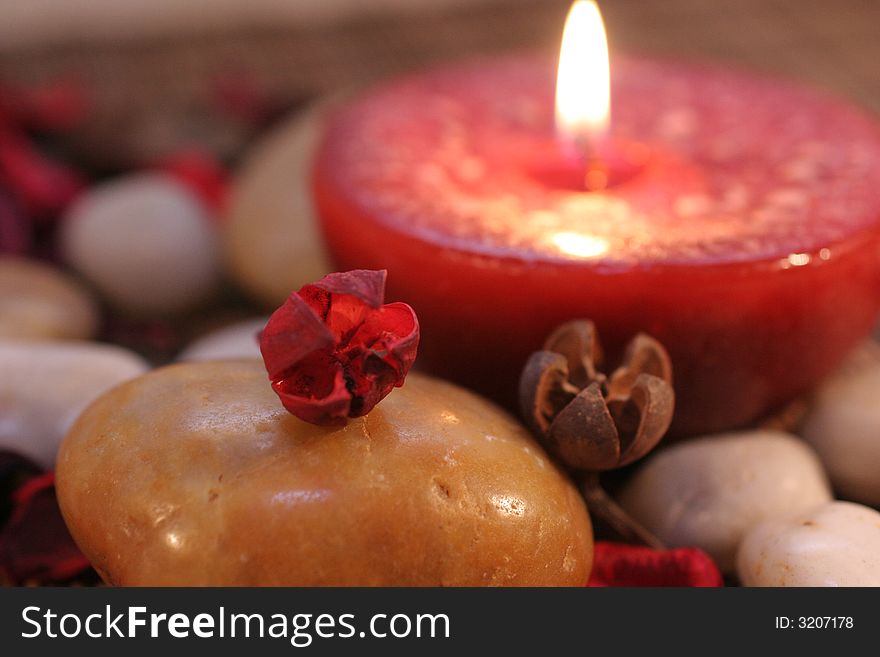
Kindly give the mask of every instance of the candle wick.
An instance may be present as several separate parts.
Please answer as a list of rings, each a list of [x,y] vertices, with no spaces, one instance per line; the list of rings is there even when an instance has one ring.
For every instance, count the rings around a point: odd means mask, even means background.
[[[609,183],[609,174],[607,158],[608,150],[608,140],[605,134],[592,134],[581,133],[569,136],[565,139],[565,147],[571,157],[583,166],[584,176],[584,188],[588,191],[600,191],[606,189]]]
[[[601,161],[605,159],[604,154],[607,153],[608,135],[603,131],[599,132],[589,131],[583,131],[577,133],[563,135],[560,140],[569,155],[587,163]]]

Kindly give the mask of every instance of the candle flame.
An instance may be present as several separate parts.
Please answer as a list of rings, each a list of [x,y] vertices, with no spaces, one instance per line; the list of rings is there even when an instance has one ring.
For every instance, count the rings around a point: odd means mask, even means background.
[[[610,72],[607,40],[601,14],[595,2],[591,0],[577,0],[570,9],[564,29],[557,77],[556,100],[556,129],[561,138],[581,144],[600,141],[607,131],[610,121]]]

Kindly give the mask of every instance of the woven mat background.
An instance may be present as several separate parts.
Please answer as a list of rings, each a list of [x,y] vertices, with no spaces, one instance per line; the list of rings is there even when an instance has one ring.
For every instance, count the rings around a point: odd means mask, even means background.
[[[0,53],[0,79],[33,83],[71,75],[87,83],[95,108],[79,135],[80,148],[96,159],[120,164],[164,151],[183,141],[203,142],[225,155],[236,154],[252,135],[213,118],[208,110],[217,80],[232,73],[293,106],[309,98],[363,84],[397,72],[467,55],[525,48],[556,50],[569,0],[499,1],[427,15],[389,16],[350,21],[338,25],[108,44],[57,47]],[[880,113],[880,37],[880,1],[866,0],[602,0],[613,51],[631,51],[716,59],[786,76],[831,89]]]

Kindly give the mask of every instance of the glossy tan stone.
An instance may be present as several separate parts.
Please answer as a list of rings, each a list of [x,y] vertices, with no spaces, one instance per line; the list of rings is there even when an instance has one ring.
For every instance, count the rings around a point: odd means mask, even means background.
[[[45,340],[58,339],[88,339],[94,335],[98,322],[96,306],[91,296],[81,286],[61,272],[48,265],[36,261],[14,257],[0,257],[0,338]]]
[[[271,389],[260,360],[178,364],[158,370],[109,392],[81,416],[63,443],[57,470],[59,500],[72,535],[108,583],[123,585],[583,585],[593,559],[590,522],[580,495],[517,422],[481,398],[450,384],[411,374],[403,388],[396,390],[365,418],[355,419],[342,428],[317,427],[302,422],[285,411]]]

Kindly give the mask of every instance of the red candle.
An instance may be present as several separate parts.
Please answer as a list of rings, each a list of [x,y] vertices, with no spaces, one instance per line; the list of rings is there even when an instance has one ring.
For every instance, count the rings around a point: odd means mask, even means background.
[[[393,81],[352,102],[331,116],[315,161],[314,195],[330,251],[341,268],[388,268],[389,297],[407,300],[418,312],[422,326],[421,367],[509,402],[526,358],[560,322],[581,316],[594,319],[612,355],[639,330],[661,339],[672,355],[678,399],[674,431],[684,435],[745,425],[807,390],[869,332],[880,307],[880,130],[858,109],[792,85],[717,68],[638,59],[615,60],[611,88],[615,111],[599,162],[572,157],[554,128],[554,62],[533,56],[466,63]]]

